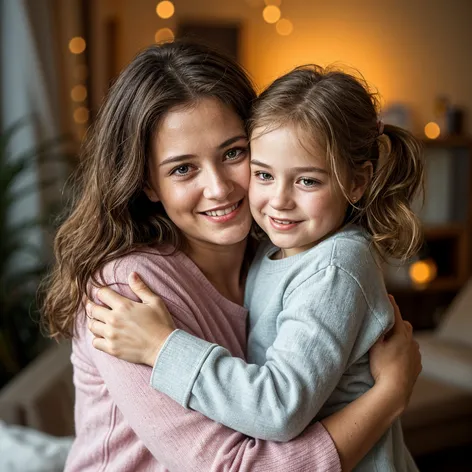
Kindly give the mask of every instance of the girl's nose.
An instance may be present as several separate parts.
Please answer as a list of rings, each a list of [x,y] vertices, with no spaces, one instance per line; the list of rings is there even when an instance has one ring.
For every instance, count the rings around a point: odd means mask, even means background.
[[[275,192],[270,199],[269,202],[272,208],[279,211],[286,210],[292,210],[295,206],[291,195],[288,189],[283,186],[278,186],[275,190]]]

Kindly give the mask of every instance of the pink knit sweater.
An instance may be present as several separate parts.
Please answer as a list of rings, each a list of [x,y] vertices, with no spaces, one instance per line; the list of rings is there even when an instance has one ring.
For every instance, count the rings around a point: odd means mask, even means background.
[[[341,471],[340,462],[333,441],[321,424],[317,423],[306,429],[302,435],[287,443],[276,443],[254,439],[229,429],[208,419],[197,412],[185,409],[165,395],[153,390],[149,385],[151,368],[122,361],[94,349],[91,343],[91,335],[86,327],[85,317],[82,312],[78,319],[76,336],[73,343],[74,382],[76,389],[75,419],[76,423],[76,438],[66,465],[66,472],[174,471],[180,472],[239,471]],[[246,344],[246,310],[221,296],[189,258],[179,252],[171,256],[164,256],[153,250],[127,256],[107,266],[104,271],[104,281],[128,297],[136,299],[127,285],[127,276],[132,271],[137,271],[148,285],[165,300],[178,328],[226,347],[236,356],[243,358]]]

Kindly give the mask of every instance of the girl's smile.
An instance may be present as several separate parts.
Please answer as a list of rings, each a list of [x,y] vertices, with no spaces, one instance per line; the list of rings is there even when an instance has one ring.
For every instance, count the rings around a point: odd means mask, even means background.
[[[304,136],[296,127],[283,126],[272,131],[255,128],[251,142],[251,179],[249,192],[251,211],[258,224],[268,235],[273,243],[281,248],[284,256],[293,255],[313,247],[316,243],[338,229],[342,225],[347,209],[347,201],[336,182],[332,177],[326,167],[325,150],[318,144],[309,150],[302,144]]]

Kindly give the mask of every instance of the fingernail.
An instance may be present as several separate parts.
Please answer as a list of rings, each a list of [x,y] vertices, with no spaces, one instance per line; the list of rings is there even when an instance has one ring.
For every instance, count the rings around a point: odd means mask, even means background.
[[[140,280],[138,274],[135,272],[133,272],[130,274],[133,281],[138,282]]]

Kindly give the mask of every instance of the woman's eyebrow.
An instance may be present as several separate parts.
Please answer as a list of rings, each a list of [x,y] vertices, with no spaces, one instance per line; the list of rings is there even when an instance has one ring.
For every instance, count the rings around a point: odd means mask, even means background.
[[[235,136],[226,140],[218,146],[218,149],[222,149],[242,139],[247,140],[247,136],[245,135],[237,135],[239,136]]]
[[[159,164],[159,167],[171,163],[175,163],[181,161],[187,160],[193,158],[197,157],[196,156],[192,154],[186,154],[182,155],[179,155],[170,157],[166,159]]]

